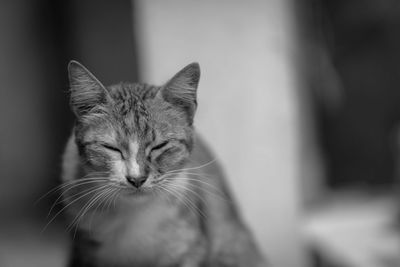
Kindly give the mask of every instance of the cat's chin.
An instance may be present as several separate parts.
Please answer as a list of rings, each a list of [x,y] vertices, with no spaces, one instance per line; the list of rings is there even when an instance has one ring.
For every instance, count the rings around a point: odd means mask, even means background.
[[[122,192],[121,191],[121,196],[126,199],[130,200],[135,199],[146,199],[150,198],[154,196],[153,191],[152,189],[144,189],[140,188],[140,189],[131,188],[127,188],[127,189]]]

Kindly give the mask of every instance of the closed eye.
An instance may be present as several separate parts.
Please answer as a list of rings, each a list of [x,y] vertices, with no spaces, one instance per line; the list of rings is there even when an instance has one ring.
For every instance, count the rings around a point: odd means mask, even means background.
[[[102,144],[103,147],[111,151],[120,153],[122,156],[122,154],[121,150],[116,147],[113,146],[108,144]]]
[[[151,150],[152,151],[161,149],[167,145],[168,145],[169,141],[164,141],[166,142],[163,142],[153,147]]]

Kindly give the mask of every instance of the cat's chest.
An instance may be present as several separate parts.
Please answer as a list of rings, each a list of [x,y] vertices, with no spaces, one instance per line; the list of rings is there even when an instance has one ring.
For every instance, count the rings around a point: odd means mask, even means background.
[[[178,208],[167,204],[159,203],[142,209],[124,210],[116,216],[104,221],[101,225],[102,229],[98,230],[97,238],[100,243],[99,249],[96,252],[97,261],[105,266],[130,266],[132,263],[138,266],[143,265],[160,266],[173,264],[186,254],[196,241],[199,236],[199,227],[189,218],[190,216],[181,213]]]

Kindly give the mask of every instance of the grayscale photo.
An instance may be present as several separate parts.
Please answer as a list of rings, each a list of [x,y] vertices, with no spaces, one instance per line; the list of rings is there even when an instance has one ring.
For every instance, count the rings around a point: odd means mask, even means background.
[[[400,1],[293,0],[212,1],[176,0],[64,0],[2,0],[0,4],[0,117],[0,267],[400,267]]]

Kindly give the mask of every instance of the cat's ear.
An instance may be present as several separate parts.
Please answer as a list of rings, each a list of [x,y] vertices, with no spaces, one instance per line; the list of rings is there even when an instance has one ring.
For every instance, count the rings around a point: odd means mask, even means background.
[[[73,111],[78,118],[88,113],[95,107],[102,104],[106,103],[108,95],[107,91],[98,79],[87,69],[83,65],[76,61],[70,61],[68,68],[70,88],[71,92],[70,97],[70,104]]]
[[[174,105],[184,109],[188,114],[192,121],[197,105],[197,89],[200,77],[200,67],[198,63],[191,63],[178,72],[178,73],[163,86],[161,93],[164,99],[168,102]]]

